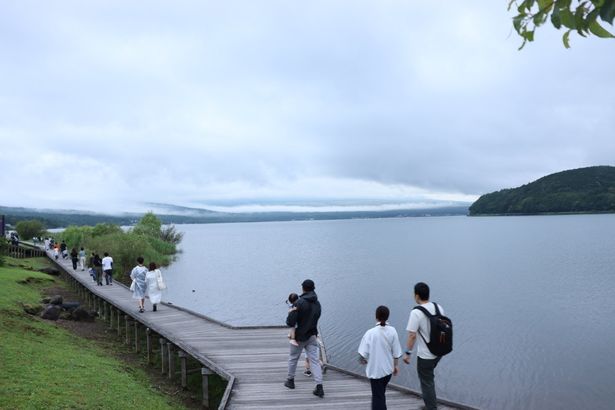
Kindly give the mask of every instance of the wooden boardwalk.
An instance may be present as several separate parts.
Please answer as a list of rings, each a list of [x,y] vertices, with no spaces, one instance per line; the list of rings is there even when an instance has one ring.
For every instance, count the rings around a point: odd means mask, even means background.
[[[300,361],[295,379],[297,389],[291,390],[283,386],[287,373],[287,362],[289,347],[286,328],[274,327],[234,328],[205,317],[171,305],[159,306],[158,312],[152,312],[152,305],[146,299],[146,313],[139,313],[130,291],[123,285],[97,286],[86,271],[73,271],[71,261],[59,259],[56,263],[77,283],[93,294],[98,302],[107,302],[102,304],[105,316],[109,316],[113,325],[114,315],[119,331],[121,311],[135,320],[135,333],[139,323],[169,341],[169,345],[195,358],[207,368],[229,381],[220,409],[370,409],[371,395],[369,381],[362,376],[328,366],[323,382],[326,397],[321,399],[311,394],[315,384],[312,379],[303,375]],[[421,409],[424,403],[416,392],[393,385],[387,392],[387,403],[389,409]],[[440,409],[470,409],[470,407],[441,400]],[[130,324],[126,321],[127,331]]]

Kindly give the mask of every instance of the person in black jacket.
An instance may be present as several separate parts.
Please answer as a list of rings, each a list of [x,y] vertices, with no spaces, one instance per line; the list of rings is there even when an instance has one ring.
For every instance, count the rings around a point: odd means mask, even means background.
[[[316,384],[313,394],[319,397],[324,397],[324,391],[322,383],[322,372],[319,360],[319,346],[317,340],[318,331],[317,327],[321,312],[321,306],[316,295],[314,282],[307,278],[302,284],[303,293],[299,298],[296,304],[297,309],[289,311],[286,324],[291,327],[296,327],[295,332],[295,338],[299,346],[290,345],[290,350],[288,366],[288,377],[284,385],[291,390],[295,388],[294,378],[298,361],[302,351],[305,350]]]

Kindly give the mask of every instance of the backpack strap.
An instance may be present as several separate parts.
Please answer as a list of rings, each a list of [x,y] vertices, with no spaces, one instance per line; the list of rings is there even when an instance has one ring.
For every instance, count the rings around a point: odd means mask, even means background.
[[[414,310],[418,310],[422,312],[426,315],[428,319],[432,317],[433,316],[427,309],[422,306],[416,306],[412,309]],[[427,346],[428,343],[418,328],[417,331]],[[436,311],[438,314],[437,306],[436,304]]]

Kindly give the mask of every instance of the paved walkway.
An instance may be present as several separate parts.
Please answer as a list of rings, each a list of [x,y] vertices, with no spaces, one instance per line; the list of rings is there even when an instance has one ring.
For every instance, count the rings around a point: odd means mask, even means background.
[[[97,286],[86,271],[74,271],[70,260],[59,259],[58,264],[93,293],[120,309],[165,338],[218,373],[230,375],[235,379],[226,409],[371,409],[371,392],[368,380],[329,368],[324,377],[325,397],[321,399],[311,394],[315,384],[312,379],[303,375],[301,362],[298,367],[295,390],[289,390],[282,385],[286,378],[289,347],[286,328],[229,328],[200,316],[166,305],[161,305],[155,313],[146,298],[146,313],[139,313],[130,291],[124,285]],[[409,392],[387,389],[387,403],[389,409],[420,409],[423,405],[422,399]],[[449,403],[453,406],[439,405],[442,410],[466,407]]]

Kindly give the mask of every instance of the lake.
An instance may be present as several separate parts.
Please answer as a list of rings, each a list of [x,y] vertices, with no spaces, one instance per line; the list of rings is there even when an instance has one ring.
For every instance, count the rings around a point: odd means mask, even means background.
[[[283,325],[288,310],[284,302],[290,292],[300,293],[300,283],[306,278],[314,279],[323,310],[321,329],[332,364],[363,373],[355,352],[364,332],[375,324],[374,309],[382,303],[391,309],[390,323],[397,328],[403,346],[407,335],[405,330],[410,310],[414,305],[413,285],[422,280],[431,286],[431,300],[440,303],[455,325],[454,351],[442,360],[435,372],[438,396],[487,409],[613,409],[615,401],[615,215],[574,215],[566,216],[488,217],[442,217],[188,225],[177,226],[185,234],[178,258],[165,273],[169,286],[166,300],[235,325]],[[419,390],[414,357],[411,366],[402,365],[401,375],[392,381]]]

